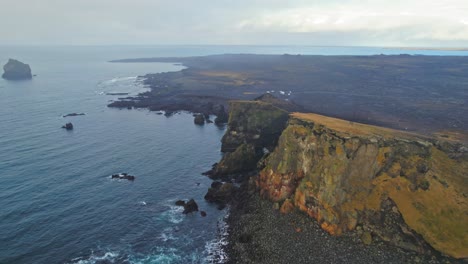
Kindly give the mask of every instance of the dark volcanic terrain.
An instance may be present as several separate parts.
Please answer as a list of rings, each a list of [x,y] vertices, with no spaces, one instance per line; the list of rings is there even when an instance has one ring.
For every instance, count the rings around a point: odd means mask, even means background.
[[[237,55],[217,55],[198,57],[174,58],[155,58],[118,60],[112,62],[165,62],[182,63],[188,68],[181,71],[143,76],[145,82],[152,90],[136,98],[125,98],[110,104],[111,107],[147,107],[153,110],[167,110],[171,111],[184,110],[216,114],[212,105],[227,105],[227,101],[233,99],[252,99],[268,91],[280,98],[294,102],[304,109],[297,109],[303,112],[313,112],[354,121],[429,134],[435,133],[444,138],[455,138],[466,141],[468,126],[468,58],[452,56],[412,56],[408,55],[390,56],[383,55],[371,56],[314,56],[292,55],[260,55],[241,54]]]

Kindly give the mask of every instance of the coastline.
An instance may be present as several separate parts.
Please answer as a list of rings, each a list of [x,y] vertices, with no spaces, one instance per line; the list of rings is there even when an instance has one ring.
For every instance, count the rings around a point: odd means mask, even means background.
[[[228,257],[227,263],[286,263],[293,259],[298,263],[306,263],[311,261],[344,262],[400,263],[405,262],[443,263],[447,262],[458,263],[464,262],[445,257],[434,251],[429,254],[420,254],[391,246],[375,237],[364,245],[362,239],[364,230],[356,230],[340,237],[331,236],[321,229],[315,220],[311,220],[302,213],[295,211],[288,215],[279,214],[278,205],[259,198],[258,193],[249,191],[245,182],[235,197],[226,222],[229,231],[227,235],[227,243],[224,248]],[[239,99],[239,93],[220,96],[209,94],[214,89],[200,90],[200,86],[208,84],[215,88],[220,82],[230,88],[237,87],[252,89],[253,86],[245,85],[245,79],[240,87],[232,84],[238,78],[231,73],[204,72],[201,76],[205,79],[198,79],[199,75],[190,71],[190,67],[176,74],[166,75],[147,75],[145,81],[151,88],[151,93],[146,94],[141,97],[145,103],[141,105],[137,104],[131,107],[147,107],[151,110],[179,111],[183,110],[208,114],[214,114],[206,110],[214,107],[212,102],[208,101],[214,98],[223,100],[223,106],[231,99]],[[188,82],[178,83],[179,78],[187,81],[186,77],[190,78],[194,77],[201,83],[195,83],[193,79]],[[247,93],[242,89],[243,99],[258,95],[255,93]],[[170,89],[174,87],[187,89]],[[183,87],[186,84],[196,85]],[[209,83],[214,80],[215,84]]]
[[[135,97],[122,98],[109,104],[108,107],[125,108],[146,108],[154,111],[165,110],[171,112],[181,110],[218,115],[211,109],[211,105],[222,105],[227,110],[229,100],[251,100],[267,92],[271,93],[281,99],[293,102],[302,108],[300,112],[310,112],[352,121],[402,130],[412,131],[427,135],[441,132],[447,134],[466,133],[468,121],[466,116],[462,114],[464,85],[468,80],[462,73],[467,70],[467,56],[435,56],[389,55],[355,56],[285,55],[226,54],[194,57],[170,57],[115,60],[114,63],[148,63],[153,62],[180,63],[186,68],[177,72],[141,75],[150,91]],[[435,69],[434,64],[441,65]]]

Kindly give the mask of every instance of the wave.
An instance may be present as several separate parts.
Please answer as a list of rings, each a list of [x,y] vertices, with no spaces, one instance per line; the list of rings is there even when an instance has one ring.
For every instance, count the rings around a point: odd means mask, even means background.
[[[70,264],[85,264],[106,263],[111,262],[109,263],[114,263],[119,260],[119,254],[114,252],[108,251],[110,252],[105,252],[102,254],[97,254],[93,252],[91,254],[88,258],[79,257],[71,260]]]
[[[166,242],[170,240],[177,240],[178,238],[173,235],[174,231],[174,229],[172,228],[165,228],[161,234],[160,233],[159,239],[160,239],[164,242]]]
[[[206,243],[205,248],[205,255],[208,255],[205,259],[207,263],[214,264],[220,264],[225,263],[228,259],[226,248],[228,244],[229,226],[227,223],[227,218],[229,217],[229,213],[230,209],[226,207],[226,214],[222,220],[218,221],[217,225],[218,231],[218,237]]]
[[[118,77],[108,80],[101,82],[100,84],[106,85],[113,84],[117,82],[127,81],[131,80],[135,80],[139,77],[135,76],[130,76],[132,77]]]
[[[158,219],[163,221],[167,221],[174,224],[178,224],[182,222],[185,218],[185,216],[183,213],[184,208],[181,206],[177,206],[174,204],[176,200],[166,200],[162,205],[166,208],[158,217]]]

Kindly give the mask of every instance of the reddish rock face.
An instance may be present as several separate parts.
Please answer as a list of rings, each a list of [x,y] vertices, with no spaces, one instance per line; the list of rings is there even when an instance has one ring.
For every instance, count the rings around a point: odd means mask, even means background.
[[[468,258],[468,214],[468,188],[466,174],[468,170],[468,149],[459,143],[442,142],[408,133],[311,114],[294,113],[284,127],[284,112],[276,110],[264,102],[233,102],[227,131],[223,139],[223,151],[227,152],[217,167],[227,172],[239,171],[239,164],[255,164],[262,170],[248,182],[254,182],[262,197],[271,200],[283,214],[297,209],[318,221],[323,229],[334,236],[361,226],[371,235],[403,248],[421,252],[434,248],[444,254],[457,258]],[[263,157],[247,154],[266,147]]]
[[[429,141],[389,130],[380,131],[377,127],[348,124],[349,128],[332,129],[321,124],[293,118],[282,134],[275,149],[265,161],[265,168],[258,174],[257,185],[262,196],[275,202],[283,203],[281,211],[286,213],[294,207],[318,220],[322,228],[331,234],[338,235],[355,228],[358,224],[363,225],[374,234],[395,245],[422,252],[428,249],[427,243],[432,247],[446,254],[459,258],[468,256],[468,237],[459,234],[463,230],[468,230],[468,219],[466,215],[468,201],[464,194],[468,186],[462,183],[465,176],[463,171],[468,169],[466,153],[447,153]]]

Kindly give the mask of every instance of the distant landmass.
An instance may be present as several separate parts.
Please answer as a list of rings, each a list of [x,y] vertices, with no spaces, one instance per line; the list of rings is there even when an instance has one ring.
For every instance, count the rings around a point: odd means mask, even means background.
[[[9,61],[3,66],[4,72],[2,78],[9,80],[23,80],[32,79],[32,75],[30,66],[29,65],[14,59],[9,59]]]
[[[390,49],[409,50],[430,50],[447,51],[468,51],[468,48],[458,47],[385,47],[386,49]]]
[[[196,57],[148,58],[117,60],[112,62],[162,62],[181,63],[188,68],[178,72],[151,74],[140,77],[152,90],[137,97],[130,97],[111,103],[109,107],[141,107],[153,110],[184,110],[214,114],[212,106],[221,104],[227,109],[229,100],[251,100],[267,92],[283,100],[295,102],[301,112],[312,112],[353,121],[428,134],[438,133],[446,137],[458,137],[468,142],[468,111],[466,87],[468,80],[468,56],[422,56],[400,55],[348,56],[277,55],[226,54]]]

